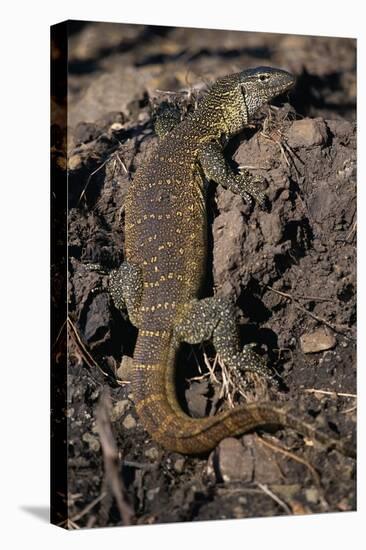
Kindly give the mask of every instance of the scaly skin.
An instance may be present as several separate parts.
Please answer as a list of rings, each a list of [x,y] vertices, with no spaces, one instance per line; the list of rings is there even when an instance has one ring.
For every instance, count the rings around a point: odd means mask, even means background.
[[[324,443],[343,450],[342,444],[318,432],[312,426],[289,415],[285,409],[270,402],[248,404],[209,418],[193,419],[183,412],[176,398],[174,373],[177,351],[181,340],[193,343],[212,338],[217,351],[231,369],[250,370],[269,377],[262,359],[247,347],[240,351],[238,336],[233,316],[233,307],[228,300],[213,298],[198,300],[206,270],[207,222],[204,185],[205,179],[213,179],[249,200],[251,196],[263,203],[264,197],[258,187],[258,180],[248,174],[236,175],[228,168],[221,153],[221,143],[244,128],[248,124],[253,113],[264,103],[289,89],[294,83],[294,78],[284,71],[264,67],[241,72],[218,80],[202,100],[197,109],[178,125],[174,111],[170,126],[176,125],[170,132],[169,114],[160,127],[161,140],[145,165],[138,170],[128,192],[125,207],[126,262],[111,274],[110,287],[116,306],[121,307],[126,303],[131,321],[139,330],[134,356],[132,389],[139,418],[151,437],[169,450],[193,454],[210,451],[223,438],[270,424],[289,426]]]

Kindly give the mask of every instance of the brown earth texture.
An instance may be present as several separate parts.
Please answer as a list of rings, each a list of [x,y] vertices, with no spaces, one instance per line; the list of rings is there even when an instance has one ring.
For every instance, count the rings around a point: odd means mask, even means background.
[[[213,184],[208,187],[209,253],[206,295],[234,296],[243,345],[255,341],[259,353],[265,355],[278,381],[278,387],[250,375],[247,391],[238,390],[210,344],[183,347],[177,370],[177,390],[183,409],[193,416],[206,416],[241,403],[263,399],[292,404],[292,411],[332,435],[355,439],[356,412],[356,42],[350,39],[95,23],[69,23],[68,126],[57,115],[60,98],[53,96],[52,156],[55,171],[68,171],[68,321],[68,435],[68,519],[63,525],[72,528],[336,512],[356,510],[355,461],[285,428],[246,434],[222,441],[208,456],[190,457],[166,451],[151,439],[139,423],[129,385],[129,368],[137,333],[125,314],[116,309],[106,289],[106,275],[88,270],[87,263],[100,263],[106,271],[120,265],[124,258],[124,198],[135,173],[157,140],[152,123],[154,108],[163,100],[179,103],[186,111],[193,109],[207,86],[220,76],[250,67],[268,65],[288,70],[297,76],[296,88],[260,111],[250,127],[231,140],[224,152],[234,170],[244,168],[265,177],[269,207],[264,210]],[[61,152],[67,138],[67,164]]]

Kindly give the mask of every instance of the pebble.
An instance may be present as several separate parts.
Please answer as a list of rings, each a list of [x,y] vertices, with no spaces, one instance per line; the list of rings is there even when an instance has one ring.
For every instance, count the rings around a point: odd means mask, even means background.
[[[185,459],[182,457],[178,457],[180,458],[176,459],[173,466],[175,471],[180,474],[183,472],[185,464]]]
[[[217,464],[216,476],[224,482],[237,481],[251,481],[253,477],[253,471],[254,467],[253,458],[250,450],[245,449],[240,441],[234,438],[226,438],[221,441],[216,450]]]
[[[82,435],[82,440],[88,444],[91,450],[96,452],[100,450],[100,444],[99,439],[95,436],[88,432],[87,432]]]
[[[115,403],[110,413],[110,418],[112,422],[114,422],[120,418],[125,412],[130,403],[129,400],[125,399],[126,400],[121,400]]]
[[[308,502],[316,504],[319,500],[319,493],[317,489],[315,488],[310,488],[305,490],[305,496]]]
[[[119,122],[115,122],[110,126],[110,130],[117,132],[123,129],[123,124],[122,124]]]
[[[134,417],[130,414],[128,414],[122,423],[125,429],[130,429],[135,428],[136,424],[136,421]]]
[[[300,338],[300,346],[303,353],[315,353],[331,349],[336,345],[336,337],[324,328],[319,328],[312,332],[304,333]]]
[[[159,451],[156,446],[149,447],[151,448],[146,449],[144,453],[146,457],[153,461],[156,461],[159,457]]]
[[[132,372],[133,372],[133,358],[129,356],[125,355],[122,358],[119,368],[117,370],[117,375],[120,380],[130,381]]]
[[[80,155],[76,154],[70,157],[68,161],[68,166],[69,170],[77,170],[81,168],[82,164],[82,160]]]
[[[293,122],[287,134],[287,142],[290,147],[312,147],[324,144],[327,140],[327,127],[323,119],[319,118],[312,119],[307,118]]]

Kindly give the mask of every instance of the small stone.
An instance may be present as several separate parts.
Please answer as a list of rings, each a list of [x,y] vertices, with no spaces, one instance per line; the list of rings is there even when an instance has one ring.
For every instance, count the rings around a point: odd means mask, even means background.
[[[180,474],[183,472],[185,464],[185,459],[182,457],[180,457],[176,459],[173,466],[175,471]]]
[[[74,416],[75,410],[73,407],[71,407],[66,410],[66,415],[68,418],[72,418]]]
[[[126,410],[129,405],[129,400],[125,399],[117,402],[114,404],[112,409],[110,413],[110,416],[111,422],[115,422],[117,420],[122,417]]]
[[[195,382],[191,383],[190,387],[186,390],[185,395],[187,402],[188,407],[190,414],[194,417],[204,417],[206,414],[207,403],[208,381],[204,380],[200,382]]]
[[[82,435],[82,440],[87,443],[92,451],[96,452],[100,450],[100,443],[98,438],[87,432]]]
[[[68,166],[69,170],[77,170],[81,168],[82,164],[82,160],[80,155],[76,154],[70,157],[68,161]]]
[[[157,449],[158,448],[154,446],[149,448],[148,448],[144,453],[146,457],[153,461],[156,461],[159,457],[159,450]]]
[[[221,441],[216,450],[217,462],[218,467],[217,470],[218,478],[221,478],[223,482],[235,481],[251,481],[253,478],[253,470],[254,466],[253,459],[251,452],[243,447],[240,441],[234,438],[226,438]]]
[[[308,502],[311,503],[316,504],[318,501],[319,503],[319,493],[317,489],[315,488],[310,488],[305,490],[305,496]]]
[[[133,367],[133,358],[126,355],[125,354],[122,358],[121,363],[118,369],[117,370],[117,376],[120,380],[129,381],[131,380],[131,376]]]
[[[214,480],[216,477],[215,468],[215,464],[216,450],[215,450],[211,452],[208,458],[206,468],[206,473],[208,477]]]
[[[300,346],[303,353],[315,353],[331,349],[336,345],[336,338],[324,328],[319,328],[312,332],[303,334],[300,338]]]
[[[290,147],[298,148],[299,147],[312,147],[324,144],[327,140],[327,127],[323,119],[319,118],[314,119],[306,118],[305,119],[296,121],[293,122],[287,134],[287,142]]]
[[[114,132],[117,132],[122,130],[124,125],[119,122],[115,122],[110,126],[110,130]]]
[[[281,472],[276,458],[270,456],[264,446],[260,443],[255,435],[251,434],[245,434],[242,438],[243,443],[250,457],[252,458],[254,471],[253,476],[254,480],[258,483],[273,485],[274,484],[278,484],[281,479]]]
[[[135,428],[136,424],[136,421],[134,417],[130,414],[128,414],[122,423],[125,429],[130,429]]]
[[[332,134],[342,139],[349,138],[353,135],[354,131],[354,127],[353,123],[343,119],[335,119],[333,120],[327,120],[326,123]]]

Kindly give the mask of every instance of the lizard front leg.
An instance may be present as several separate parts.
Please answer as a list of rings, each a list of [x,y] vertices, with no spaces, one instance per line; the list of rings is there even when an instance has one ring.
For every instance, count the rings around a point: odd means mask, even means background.
[[[268,378],[274,379],[263,358],[252,350],[252,344],[246,345],[241,351],[238,329],[235,319],[235,313],[234,306],[231,300],[227,298],[210,297],[202,300],[192,300],[186,307],[182,317],[175,326],[175,336],[179,340],[194,344],[212,339],[215,348],[223,361],[234,374],[238,380],[242,380],[241,374],[247,370]]]
[[[141,271],[139,267],[124,261],[118,269],[114,269],[110,272],[108,284],[110,293],[114,303],[117,308],[122,310],[126,308],[131,322],[134,326],[138,327],[139,323],[139,311],[143,284]]]
[[[252,175],[246,171],[236,174],[229,166],[223,154],[222,147],[216,142],[209,142],[201,145],[198,157],[200,164],[207,179],[212,180],[242,197],[251,205],[253,197],[262,207],[265,203],[266,199],[265,195],[260,188],[263,182],[262,178]]]
[[[167,101],[163,101],[157,108],[154,114],[153,121],[154,130],[157,135],[161,138],[165,137],[170,131],[180,123],[182,116],[181,110],[177,105]]]

